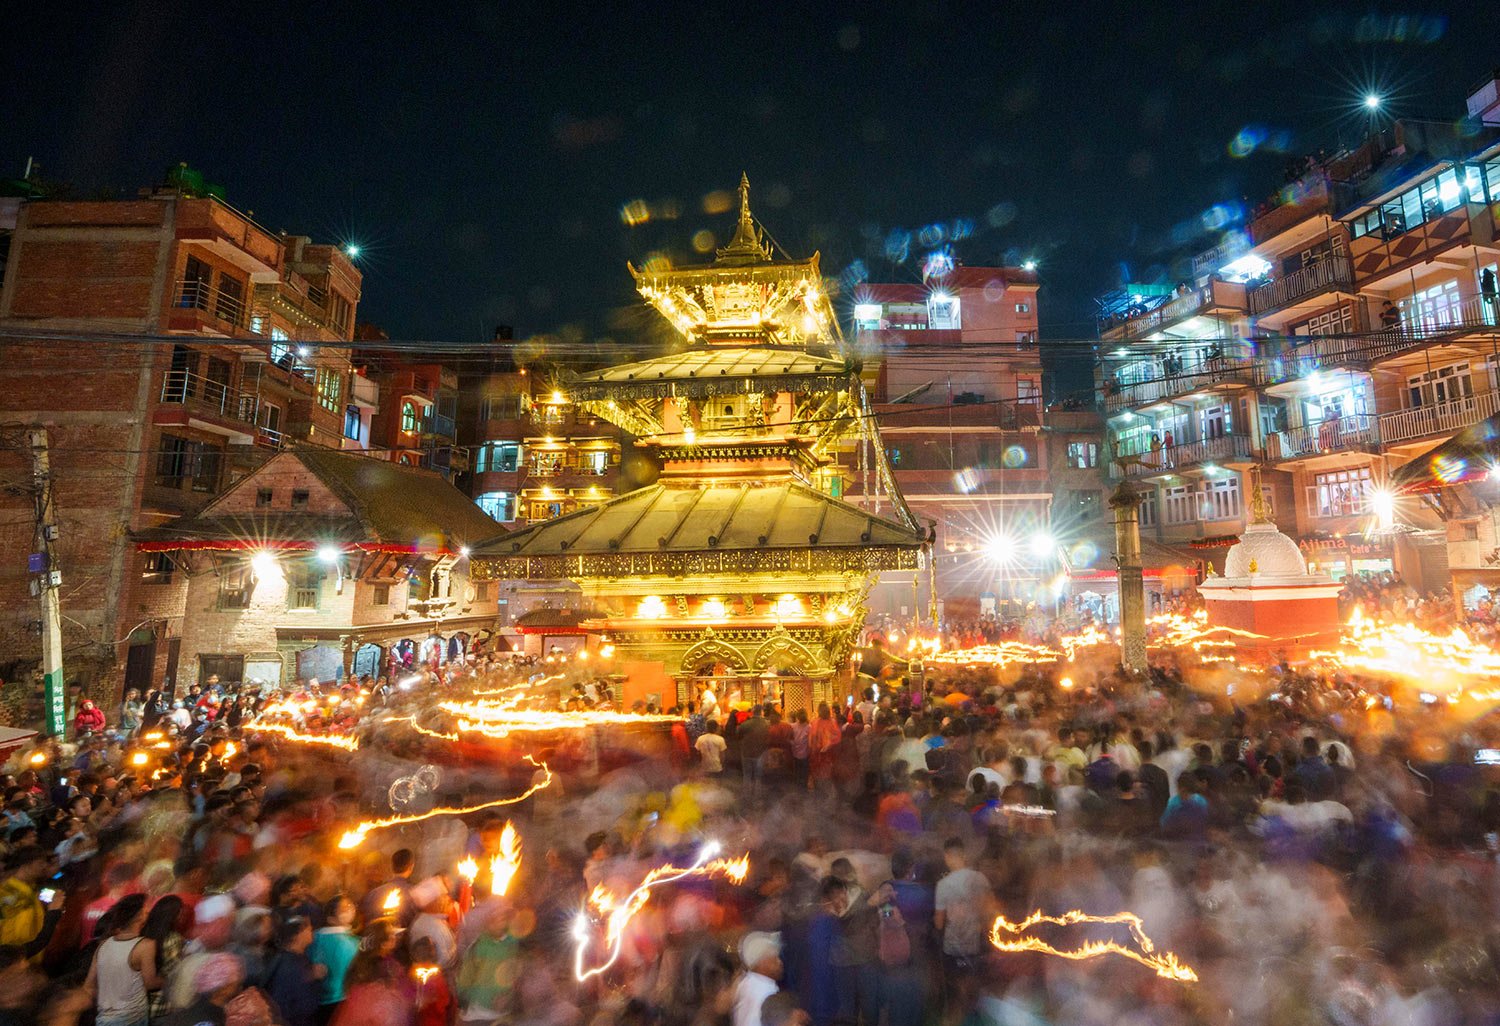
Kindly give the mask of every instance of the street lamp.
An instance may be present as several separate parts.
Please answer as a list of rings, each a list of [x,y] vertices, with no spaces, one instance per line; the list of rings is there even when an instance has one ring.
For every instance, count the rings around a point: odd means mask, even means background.
[[[1378,94],[1370,93],[1365,96],[1363,100],[1364,107],[1372,112],[1378,110],[1382,105],[1382,99]]]

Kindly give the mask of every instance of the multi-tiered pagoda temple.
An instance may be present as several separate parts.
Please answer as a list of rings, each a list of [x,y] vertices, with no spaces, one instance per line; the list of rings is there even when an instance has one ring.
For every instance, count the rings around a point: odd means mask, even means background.
[[[799,705],[831,696],[831,680],[846,663],[865,616],[864,599],[879,572],[918,569],[928,539],[896,493],[855,362],[842,339],[817,259],[778,259],[750,214],[748,181],[741,179],[739,222],[732,240],[709,265],[663,270],[630,268],[640,293],[680,334],[684,343],[669,355],[567,378],[556,397],[622,427],[660,470],[655,482],[596,506],[501,537],[473,552],[475,577],[576,581],[584,606],[599,612],[587,626],[606,635],[635,683],[628,691],[687,695],[686,679],[714,669],[746,678],[748,698],[763,673],[788,674],[787,702]],[[855,473],[884,484],[887,515],[840,501],[845,478]]]

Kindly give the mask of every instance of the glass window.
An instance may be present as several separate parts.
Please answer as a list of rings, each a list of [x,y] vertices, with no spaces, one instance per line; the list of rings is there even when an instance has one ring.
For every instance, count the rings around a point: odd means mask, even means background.
[[[252,589],[250,568],[244,564],[230,568],[223,569],[219,576],[218,608],[224,610],[245,609],[249,608]]]
[[[354,404],[350,404],[345,407],[344,437],[358,441],[361,437],[362,421],[360,407]]]
[[[389,604],[390,596],[390,586],[387,584],[377,584],[372,587],[372,595],[371,604],[374,606],[385,606]]]
[[[1098,458],[1098,447],[1096,442],[1069,442],[1068,447],[1068,466],[1080,469],[1087,469],[1096,467]]]
[[[173,574],[174,565],[169,554],[164,552],[146,553],[142,575],[143,582],[153,584],[166,584],[171,582]]]
[[[315,390],[318,403],[331,412],[338,412],[342,406],[343,381],[341,372],[332,368],[318,368],[315,374]]]
[[[1370,468],[1365,467],[1316,475],[1312,490],[1314,515],[1320,517],[1356,516],[1365,514],[1374,489]]]
[[[1202,501],[1201,516],[1204,521],[1215,521],[1239,518],[1241,512],[1240,483],[1237,477],[1224,479],[1204,481],[1201,490]]]
[[[1170,524],[1185,524],[1196,521],[1196,512],[1193,507],[1193,497],[1186,485],[1166,488],[1164,493],[1165,503],[1165,523]]]
[[[310,499],[310,491],[305,489],[294,489],[291,493],[291,498],[290,507],[294,510],[305,510],[309,507]]]
[[[415,404],[409,400],[402,403],[401,416],[401,430],[405,433],[415,433],[417,429],[417,417]]]
[[[222,458],[222,451],[208,444],[164,433],[161,437],[154,483],[160,486],[204,492],[217,491]]]
[[[498,521],[507,522],[515,519],[516,511],[516,497],[514,493],[502,491],[494,491],[481,494],[475,500],[477,505],[488,515]]]
[[[259,488],[256,492],[255,506],[259,508],[264,508],[272,505],[274,497],[274,491],[270,488]]]
[[[1154,488],[1144,492],[1141,496],[1141,502],[1138,515],[1138,523],[1140,527],[1154,527],[1157,522],[1157,496]]]

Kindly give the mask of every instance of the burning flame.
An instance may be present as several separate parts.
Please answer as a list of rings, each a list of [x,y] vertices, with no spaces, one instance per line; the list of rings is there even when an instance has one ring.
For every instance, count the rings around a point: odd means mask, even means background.
[[[1132,960],[1152,970],[1160,977],[1179,982],[1196,982],[1199,978],[1194,970],[1183,963],[1171,952],[1155,953],[1154,944],[1145,933],[1140,918],[1131,913],[1123,912],[1109,916],[1091,916],[1075,909],[1060,916],[1048,916],[1037,910],[1016,924],[997,916],[990,933],[990,941],[995,948],[1003,952],[1038,952],[1081,962],[1106,954],[1115,954]],[[1111,941],[1090,941],[1073,950],[1061,950],[1039,939],[1024,934],[1039,923],[1062,926],[1086,923],[1101,924],[1126,924],[1140,951],[1130,948]]]
[[[507,821],[501,834],[500,852],[491,859],[490,870],[492,875],[491,894],[499,896],[505,895],[519,870],[521,861],[521,846],[519,836],[512,823]]]
[[[457,868],[458,875],[467,881],[472,885],[477,876],[479,868],[477,861],[471,857],[467,857],[458,863]]]
[[[440,967],[431,965],[419,965],[413,967],[413,975],[422,986],[434,976],[440,973]]]
[[[710,842],[702,848],[693,864],[687,867],[661,866],[649,872],[635,890],[620,901],[601,885],[596,887],[587,902],[605,919],[604,941],[609,956],[601,964],[585,970],[584,963],[589,947],[591,920],[586,912],[581,912],[575,922],[573,934],[576,943],[574,972],[576,980],[583,982],[608,970],[620,956],[626,926],[647,902],[652,888],[689,877],[721,875],[737,884],[743,883],[748,873],[749,863],[748,855],[735,859],[716,858],[722,848],[717,842]]]
[[[401,902],[401,894],[400,890],[396,888],[392,888],[382,904],[382,910],[389,913],[393,913],[399,909]]]
[[[258,732],[275,733],[295,742],[333,747],[352,752],[358,750],[359,742],[352,737],[330,734],[310,734],[301,732],[290,726],[274,723],[256,723],[246,724],[245,729]]]
[[[1466,690],[1464,684],[1475,677],[1490,683],[1500,681],[1500,652],[1475,642],[1456,626],[1446,635],[1433,634],[1413,624],[1380,624],[1356,610],[1343,634],[1338,651],[1313,651],[1311,656],[1339,666],[1395,677],[1417,683],[1428,689],[1446,688],[1452,692],[1452,701],[1464,696],[1481,701],[1494,700],[1498,692]]]
[[[519,803],[551,785],[555,775],[545,763],[539,763],[529,755],[526,759],[544,772],[545,777],[517,796],[466,807],[450,808],[437,808],[424,813],[390,817],[362,822],[342,836],[338,844],[339,849],[351,849],[359,846],[370,832],[444,816],[461,815]]]

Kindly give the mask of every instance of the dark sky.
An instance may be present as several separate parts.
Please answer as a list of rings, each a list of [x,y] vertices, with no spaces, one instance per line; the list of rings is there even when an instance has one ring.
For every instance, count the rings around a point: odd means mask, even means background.
[[[0,125],[0,174],[15,175],[33,154],[48,176],[89,188],[149,185],[177,160],[190,161],[269,227],[361,243],[367,277],[361,315],[399,338],[477,341],[502,321],[524,335],[575,325],[605,333],[633,298],[623,263],[657,252],[690,261],[694,233],[709,229],[721,245],[732,219],[704,213],[704,197],[750,173],[758,217],[793,254],[819,248],[830,274],[862,265],[872,279],[912,280],[922,252],[958,231],[955,253],[968,264],[1036,257],[1043,267],[1043,339],[1089,336],[1094,295],[1116,283],[1126,265],[1139,280],[1172,244],[1207,223],[1233,223],[1241,199],[1260,200],[1279,183],[1287,155],[1357,138],[1365,121],[1358,99],[1378,87],[1394,113],[1457,119],[1468,89],[1493,66],[1500,10],[1494,3],[1372,10],[1337,3],[1129,4],[921,3],[840,7],[827,4],[406,4],[172,4],[159,1],[44,14],[46,46],[11,47]],[[646,226],[627,227],[620,209],[638,198],[656,215]],[[1244,130],[1254,152],[1231,156],[1231,142]]]

